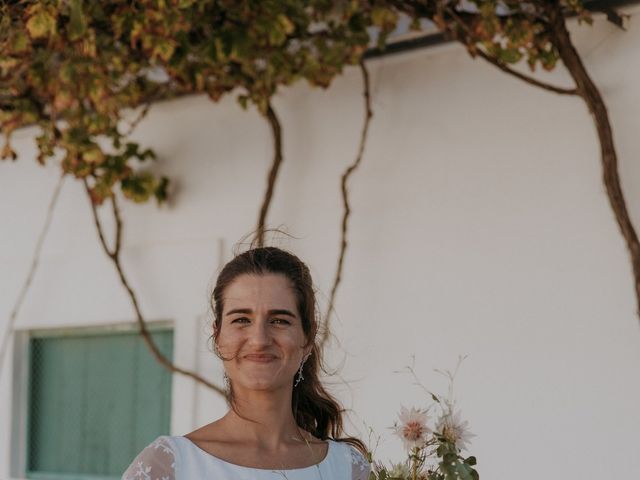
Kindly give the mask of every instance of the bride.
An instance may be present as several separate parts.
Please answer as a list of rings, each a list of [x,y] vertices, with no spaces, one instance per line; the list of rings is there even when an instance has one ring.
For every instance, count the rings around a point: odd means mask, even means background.
[[[321,364],[320,351],[314,340],[318,327],[314,289],[308,267],[295,255],[275,247],[262,247],[249,250],[237,256],[225,265],[218,277],[211,301],[214,314],[213,338],[216,355],[223,361],[227,403],[230,409],[223,417],[184,436],[159,436],[137,456],[123,475],[122,480],[145,479],[178,480],[208,478],[215,480],[247,479],[332,480],[367,480],[371,466],[365,458],[366,448],[359,439],[343,436],[342,410],[339,404],[323,387],[319,380]]]

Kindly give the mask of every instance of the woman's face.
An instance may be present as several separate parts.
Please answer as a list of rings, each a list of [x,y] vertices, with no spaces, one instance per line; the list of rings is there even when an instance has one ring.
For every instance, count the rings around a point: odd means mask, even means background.
[[[273,390],[292,387],[293,379],[305,354],[311,350],[311,345],[302,350],[306,340],[296,302],[296,298],[289,281],[284,275],[276,274],[256,275],[251,273],[237,277],[223,292],[223,309],[220,330],[217,341],[218,349],[223,357],[232,359],[224,362],[227,373],[230,378],[236,392],[243,389],[264,390]]]

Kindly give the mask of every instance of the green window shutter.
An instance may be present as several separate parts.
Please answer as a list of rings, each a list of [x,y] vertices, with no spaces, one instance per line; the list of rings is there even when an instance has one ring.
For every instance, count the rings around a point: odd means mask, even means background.
[[[30,343],[30,392],[27,466],[29,478],[66,478],[81,479],[118,478],[138,452],[159,435],[169,434],[171,399],[171,376],[153,357],[137,332],[118,333],[104,334],[85,334],[31,338]],[[165,357],[172,358],[173,332],[159,329],[151,334]]]

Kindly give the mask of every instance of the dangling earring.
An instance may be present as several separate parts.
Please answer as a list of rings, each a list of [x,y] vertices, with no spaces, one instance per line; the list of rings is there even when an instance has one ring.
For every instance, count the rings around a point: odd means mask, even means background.
[[[309,356],[311,355],[311,351],[303,360],[299,368],[298,373],[296,380],[295,384],[294,382],[294,387],[296,387],[300,381],[304,379],[302,372],[304,364]]]
[[[230,380],[226,372],[226,370],[223,375],[223,379],[224,387],[226,392],[230,392]]]

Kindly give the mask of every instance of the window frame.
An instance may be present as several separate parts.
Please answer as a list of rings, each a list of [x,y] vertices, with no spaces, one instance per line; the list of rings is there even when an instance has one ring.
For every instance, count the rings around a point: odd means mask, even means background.
[[[31,396],[30,385],[31,361],[31,340],[35,338],[48,338],[90,335],[108,335],[118,333],[139,333],[139,328],[137,323],[128,322],[90,325],[47,327],[25,327],[15,330],[14,335],[11,410],[12,414],[10,440],[10,477],[24,479],[61,480],[112,480],[117,477],[99,475],[35,472],[28,471],[27,467],[29,439],[29,415]],[[151,332],[168,330],[172,332],[175,350],[176,333],[175,322],[168,320],[146,321],[147,330]],[[174,390],[172,380],[171,396]]]

